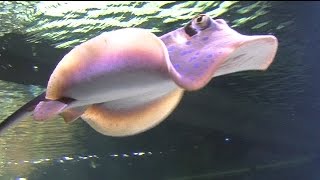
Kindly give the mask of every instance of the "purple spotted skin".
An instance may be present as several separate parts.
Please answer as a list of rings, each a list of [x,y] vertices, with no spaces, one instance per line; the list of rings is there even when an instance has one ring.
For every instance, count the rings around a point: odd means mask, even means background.
[[[170,74],[175,82],[181,87],[187,90],[197,90],[203,87],[216,75],[226,74],[239,71],[255,69],[266,69],[272,61],[277,48],[277,39],[273,36],[249,36],[241,34],[229,27],[225,21],[221,19],[214,20],[206,15],[199,15],[191,21],[184,27],[168,33],[160,37],[166,46],[170,57],[170,62],[167,62]],[[256,53],[258,48],[261,48],[260,53]],[[249,45],[255,43],[257,45]],[[222,64],[224,68],[220,68]]]
[[[214,59],[213,57],[215,53],[211,51],[211,48],[207,47],[206,46],[205,42],[209,40],[209,37],[201,37],[200,35],[196,35],[186,42],[185,43],[173,45],[168,48],[169,54],[171,58],[172,62],[176,63],[174,64],[179,64],[180,69],[182,69],[181,73],[190,75],[196,79],[195,77],[201,75],[201,71],[205,71],[207,66],[207,63],[213,63]],[[195,68],[200,69],[198,70],[194,70]],[[210,51],[206,51],[206,49],[208,50]],[[207,61],[202,61],[205,60]]]
[[[183,27],[177,30],[167,34],[161,37],[161,38],[166,45],[168,50],[171,62],[173,65],[173,69],[183,78],[188,81],[197,81],[200,79],[202,79],[205,74],[212,69],[212,65],[214,65],[216,59],[215,57],[219,55],[220,51],[212,51],[215,45],[213,44],[215,37],[212,33],[216,30],[218,30],[211,27],[191,37],[185,34]]]

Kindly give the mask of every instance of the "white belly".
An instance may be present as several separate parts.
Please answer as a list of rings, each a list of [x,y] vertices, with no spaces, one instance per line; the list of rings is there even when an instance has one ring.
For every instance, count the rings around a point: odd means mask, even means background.
[[[177,88],[177,85],[166,75],[158,73],[153,73],[141,71],[134,71],[136,72],[118,73],[108,74],[104,76],[93,78],[84,83],[80,83],[74,86],[65,92],[64,96],[73,98],[78,100],[69,107],[75,107],[84,105],[100,103],[109,102],[115,102],[115,107],[118,101],[118,100],[125,99],[126,101],[132,99],[131,105],[133,106],[138,103],[139,104],[150,101],[161,96],[166,94],[172,91]],[[134,97],[141,97],[142,98],[136,98]]]

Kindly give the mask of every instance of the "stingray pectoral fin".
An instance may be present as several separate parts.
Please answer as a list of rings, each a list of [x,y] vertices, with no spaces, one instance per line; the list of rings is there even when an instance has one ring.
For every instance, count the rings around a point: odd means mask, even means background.
[[[48,120],[54,118],[58,115],[63,112],[63,111],[68,105],[68,104],[58,101],[54,101],[48,100],[50,101],[43,101],[39,102],[39,103],[34,110],[33,117],[35,120],[40,121]]]
[[[143,105],[135,107],[123,109],[115,109],[115,108],[97,104],[92,106],[87,109],[85,113],[81,117],[93,128],[97,131],[105,135],[118,137],[134,135],[145,131],[154,127],[164,120],[173,110],[177,105],[180,101],[183,94],[183,90],[179,88],[163,96]]]
[[[213,77],[242,71],[253,70],[264,70],[268,68],[274,59],[278,45],[277,39],[273,36],[269,35],[251,36],[236,34],[233,39],[221,41],[220,44],[213,45],[209,44],[197,49],[197,51],[185,50],[180,53],[171,53],[170,60],[167,62],[169,71],[172,78],[179,86],[187,90],[197,90],[205,86]]]
[[[24,105],[0,123],[0,134],[4,133],[4,132],[15,124],[27,118],[27,117],[32,115],[34,109],[39,102],[45,99],[46,92],[43,92],[43,93],[39,95]]]
[[[59,115],[61,115],[66,123],[71,123],[79,118],[85,111],[87,107],[88,106],[83,106],[72,108],[66,108],[72,103],[77,101],[71,98],[61,98],[57,100],[46,100],[39,102],[37,106],[35,108],[33,114],[33,118],[38,121],[50,120],[58,116]]]
[[[213,77],[242,71],[255,70],[266,70],[270,66],[273,61],[277,51],[278,45],[277,38],[271,35],[258,35],[254,36],[244,36],[242,43],[239,44],[228,58],[224,61],[221,64],[213,75]]]

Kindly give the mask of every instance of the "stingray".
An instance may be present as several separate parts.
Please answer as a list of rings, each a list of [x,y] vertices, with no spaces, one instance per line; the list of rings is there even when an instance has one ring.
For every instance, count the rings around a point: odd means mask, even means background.
[[[125,28],[103,33],[75,47],[63,57],[52,73],[48,82],[46,91],[23,106],[6,119],[0,125],[0,132],[3,132],[14,124],[30,116],[37,121],[48,121],[61,115],[66,123],[71,123],[78,119],[82,119],[98,132],[108,136],[120,137],[135,135],[146,131],[156,126],[168,117],[180,102],[184,92],[189,91],[196,91],[206,86],[214,77],[242,71],[256,70],[265,71],[274,60],[278,46],[277,38],[271,35],[243,35],[234,30],[222,19],[213,19],[205,14],[200,14],[194,18],[185,26],[158,37],[148,30],[140,28]]]

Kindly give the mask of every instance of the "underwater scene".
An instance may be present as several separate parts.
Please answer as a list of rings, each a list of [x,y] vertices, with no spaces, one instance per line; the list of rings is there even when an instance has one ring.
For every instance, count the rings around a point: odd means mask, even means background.
[[[320,95],[319,72],[320,46],[320,2],[256,1],[50,1],[0,1],[0,180],[54,180],[58,179],[75,180],[100,179],[125,180],[282,180],[320,179],[320,152]]]

